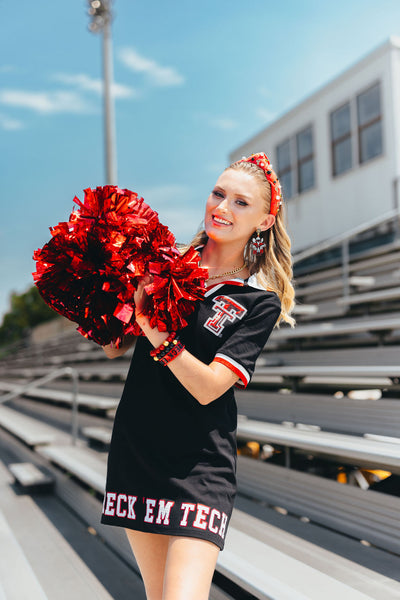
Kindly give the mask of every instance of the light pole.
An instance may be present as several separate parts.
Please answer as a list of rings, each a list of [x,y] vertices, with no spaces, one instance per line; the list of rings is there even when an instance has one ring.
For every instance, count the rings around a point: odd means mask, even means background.
[[[112,93],[113,75],[111,25],[112,19],[111,6],[112,0],[88,0],[89,8],[89,14],[92,20],[88,27],[90,31],[96,33],[103,32],[103,87],[104,109],[105,154],[106,184],[111,185],[117,185],[116,139],[114,101]]]

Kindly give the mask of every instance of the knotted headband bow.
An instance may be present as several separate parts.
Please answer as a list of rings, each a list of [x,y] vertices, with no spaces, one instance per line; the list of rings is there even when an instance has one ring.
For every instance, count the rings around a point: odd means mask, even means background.
[[[271,187],[271,191],[270,214],[276,216],[280,206],[282,205],[282,197],[281,186],[278,178],[272,167],[272,166],[266,154],[262,152],[253,154],[247,158],[243,157],[238,163],[243,162],[249,162],[255,164],[263,170]]]

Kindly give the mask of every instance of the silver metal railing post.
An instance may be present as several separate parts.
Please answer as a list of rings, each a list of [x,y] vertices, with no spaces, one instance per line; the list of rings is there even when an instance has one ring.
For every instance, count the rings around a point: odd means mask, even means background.
[[[71,439],[72,445],[76,445],[77,438],[78,434],[78,412],[79,408],[78,403],[78,394],[79,376],[78,372],[74,368],[66,367],[72,380],[72,400],[71,423]]]
[[[345,297],[349,296],[350,289],[349,282],[349,239],[347,239],[342,241],[342,272],[343,292],[343,296]]]

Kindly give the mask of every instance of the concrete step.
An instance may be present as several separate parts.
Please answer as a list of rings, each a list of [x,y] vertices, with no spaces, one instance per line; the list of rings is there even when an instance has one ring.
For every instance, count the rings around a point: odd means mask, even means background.
[[[32,497],[25,495],[16,495],[11,486],[12,479],[4,464],[0,461],[0,509],[2,517],[0,519],[0,570],[3,593],[7,600],[20,600],[24,599],[35,600],[69,600],[73,598],[80,599],[113,600],[108,592],[39,507]]]
[[[38,580],[2,511],[0,511],[0,553],[1,557],[0,564],[0,600],[20,600],[23,598],[29,598],[29,600],[47,600],[48,598]]]

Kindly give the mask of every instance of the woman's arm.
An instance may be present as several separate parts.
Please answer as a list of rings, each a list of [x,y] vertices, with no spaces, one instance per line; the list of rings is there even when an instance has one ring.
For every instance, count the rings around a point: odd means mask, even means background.
[[[196,398],[200,404],[206,405],[218,398],[238,381],[239,377],[223,364],[217,362],[213,362],[208,365],[202,362],[186,350],[184,350],[173,360],[168,363],[167,366],[188,392]],[[168,337],[168,332],[161,332],[156,328],[151,328],[148,318],[141,314],[137,314],[136,321],[144,333],[151,343],[155,348],[161,345]]]
[[[109,359],[113,359],[121,356],[126,353],[128,349],[132,346],[135,340],[135,336],[125,336],[120,348],[117,349],[113,344],[110,344],[102,347],[106,355]]]
[[[205,405],[218,398],[238,381],[239,377],[227,367],[217,362],[213,362],[207,365],[199,360],[185,349],[173,360],[167,364],[167,366],[188,392],[194,396],[199,403]],[[152,328],[150,324],[149,319],[142,314],[138,313],[136,317],[136,321],[154,348],[158,348],[167,338],[170,333],[159,331],[156,327]]]
[[[223,364],[214,361],[208,365],[199,360],[187,350],[183,350],[178,356],[166,365],[189,393],[197,399],[200,404],[206,405],[218,398],[238,381],[239,377]],[[152,280],[152,275],[147,275],[142,278],[134,295],[136,321],[154,348],[158,348],[169,336],[169,332],[161,332],[156,328],[152,328],[148,319],[142,312],[147,300],[145,288]]]

